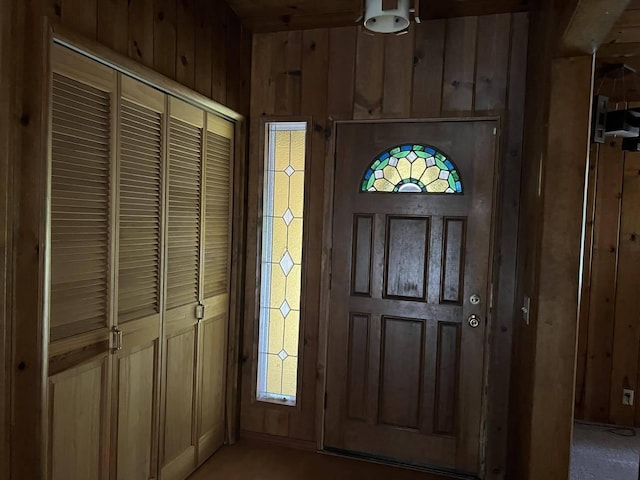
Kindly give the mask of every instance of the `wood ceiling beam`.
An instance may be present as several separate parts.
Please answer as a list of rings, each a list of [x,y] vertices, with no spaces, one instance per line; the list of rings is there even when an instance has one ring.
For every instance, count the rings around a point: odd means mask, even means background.
[[[633,43],[605,43],[598,49],[597,54],[598,58],[609,59],[617,59],[622,62],[624,58],[640,56],[640,42],[635,42]]]
[[[605,42],[618,20],[629,5],[630,0],[573,0],[565,11],[565,17],[568,21],[561,40],[561,54],[568,55],[592,54]]]
[[[293,9],[289,7],[276,7],[270,8],[266,5],[262,5],[259,11],[239,8],[239,5],[233,5],[238,0],[229,0],[229,4],[236,9],[245,26],[255,32],[271,32],[276,31],[321,28],[355,25],[358,18],[361,14],[361,1],[350,2],[346,1],[341,5],[345,8],[340,11],[327,11],[323,12],[318,7],[314,12],[311,6],[300,5]],[[462,1],[448,1],[444,2],[422,1],[420,7],[421,16],[423,20],[495,14],[502,13],[528,11],[532,0],[464,0]]]

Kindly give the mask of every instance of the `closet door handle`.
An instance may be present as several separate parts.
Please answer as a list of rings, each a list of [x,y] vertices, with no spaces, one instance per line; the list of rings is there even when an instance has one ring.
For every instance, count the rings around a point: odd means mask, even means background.
[[[112,353],[115,353],[119,351],[123,348],[123,332],[116,326],[114,326],[112,331],[113,335],[112,344]]]

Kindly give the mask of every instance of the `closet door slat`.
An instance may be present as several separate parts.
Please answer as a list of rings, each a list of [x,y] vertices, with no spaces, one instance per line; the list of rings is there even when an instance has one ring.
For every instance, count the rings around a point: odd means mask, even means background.
[[[160,304],[160,250],[162,171],[162,115],[123,98],[121,102],[120,129],[120,141],[119,264],[118,313],[120,323],[148,316],[159,312]]]
[[[200,219],[201,170],[202,130],[176,118],[171,118],[169,129],[169,169],[168,246],[167,297],[167,308],[170,309],[198,301],[198,276],[200,268],[198,252],[200,248]]]
[[[111,94],[54,72],[52,98],[51,234],[51,310],[50,315],[51,339],[55,340],[97,329],[107,324],[109,279],[110,205]]]
[[[229,242],[230,233],[229,224],[230,206],[231,169],[231,157],[232,147],[230,139],[208,131],[206,140],[207,142],[205,172],[205,221],[204,244],[204,298],[210,298],[227,292],[229,274],[228,270]]]

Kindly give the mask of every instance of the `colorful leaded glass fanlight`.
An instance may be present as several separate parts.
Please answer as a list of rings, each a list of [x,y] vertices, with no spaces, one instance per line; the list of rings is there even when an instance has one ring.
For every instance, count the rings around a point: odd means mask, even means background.
[[[460,176],[454,164],[441,152],[430,146],[415,144],[405,144],[393,148],[377,156],[364,175],[361,187],[361,192],[446,193],[460,194],[463,190]]]

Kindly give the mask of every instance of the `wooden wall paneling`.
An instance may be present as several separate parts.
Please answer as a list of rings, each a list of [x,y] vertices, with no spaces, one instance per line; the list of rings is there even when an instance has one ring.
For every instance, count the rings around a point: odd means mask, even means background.
[[[329,29],[329,55],[328,78],[327,110],[330,117],[337,118],[351,117],[353,112],[357,33],[358,29],[355,26]]]
[[[382,113],[384,70],[384,35],[374,35],[363,29],[358,29],[356,62],[355,87],[353,113],[353,119],[372,119],[381,118]]]
[[[226,83],[226,104],[237,110],[241,109],[240,105],[242,101],[243,82],[238,79],[239,74],[245,67],[246,63],[243,54],[243,48],[247,49],[246,40],[246,36],[243,31],[244,27],[238,22],[229,21],[226,33],[225,49],[226,53],[227,63],[225,85]],[[234,14],[230,11],[229,18]],[[246,93],[250,96],[250,92]]]
[[[503,167],[506,178],[502,196],[504,219],[500,240],[503,253],[500,291],[505,291],[497,299],[499,310],[492,341],[491,368],[500,380],[490,383],[488,425],[487,472],[493,471],[493,478],[499,478],[504,469],[506,436],[507,384],[502,380],[509,375],[509,366],[503,361],[510,351],[513,323],[514,281],[515,259],[509,257],[515,249],[521,162],[528,23],[528,14],[482,19],[488,25],[508,21],[507,48],[498,60],[492,56],[486,60],[493,65],[482,70],[476,63],[476,27],[481,19],[464,19],[474,33],[467,33],[467,42],[472,45],[466,65],[469,81],[461,94],[467,98],[465,107],[460,106],[460,114],[472,112],[477,68],[493,81],[503,86],[482,93],[503,111],[509,110],[503,120]],[[397,91],[386,82],[394,82],[385,66],[385,56],[389,60],[384,48],[385,36],[370,36],[356,26],[328,29],[329,46],[326,89],[326,113],[329,120],[382,118],[385,101],[391,110],[395,109],[388,95]],[[415,28],[414,55],[404,52],[397,68],[415,72],[410,81],[410,92],[398,92],[400,101],[409,101],[410,110],[404,115],[415,118],[440,115],[440,102],[447,87],[442,80],[445,63],[453,70],[447,56],[464,57],[463,47],[452,49],[450,36],[447,50],[447,21],[428,21]],[[283,69],[283,50],[280,46],[284,33],[255,34],[253,56],[253,81],[260,84],[253,86],[251,120],[258,126],[261,118],[276,111],[283,111],[274,96],[282,88],[274,74]],[[246,431],[263,432],[268,431],[290,436],[298,428],[299,422],[292,414],[285,419],[275,408],[267,415],[243,400],[242,428]],[[250,215],[253,208],[258,213],[261,152],[260,127],[253,127],[251,144]],[[325,148],[325,183],[322,198],[330,204],[332,161],[332,137]],[[300,114],[316,116],[305,104],[305,78],[312,78],[307,74],[305,37],[309,31],[303,31],[302,94]],[[256,324],[251,313],[245,326],[245,359],[251,358]],[[256,250],[252,243],[260,241],[259,226],[249,223],[247,258],[254,262]],[[321,385],[324,366],[324,317],[321,312],[318,370]],[[252,384],[255,373],[247,360],[243,369],[245,373],[244,390],[253,399]],[[485,35],[486,48],[497,49],[498,36]],[[257,285],[247,285],[246,295],[255,297]],[[323,427],[321,410],[316,412],[318,433]],[[247,278],[255,278],[255,268],[247,267]],[[323,237],[331,224],[331,219],[325,219]],[[318,405],[322,400],[322,391],[316,395]],[[442,115],[449,115],[457,112],[447,111]],[[369,112],[368,106],[378,104]],[[313,163],[317,154],[312,152]]]
[[[243,115],[186,87],[174,80],[160,74],[151,68],[147,67],[132,59],[120,55],[97,42],[87,40],[62,25],[55,25],[53,34],[56,40],[85,52],[88,55],[103,59],[108,63],[115,65],[124,74],[147,80],[152,86],[168,93],[172,96],[190,103],[201,106],[207,110],[217,112],[227,118],[235,120],[241,120]]]
[[[498,15],[480,17],[478,21],[477,62],[475,86],[475,111],[491,111],[502,110],[506,108],[509,58],[511,43],[511,22],[512,16],[508,13]]]
[[[606,424],[609,420],[610,392],[612,386],[612,360],[614,353],[614,327],[616,316],[616,300],[620,228],[625,156],[621,148],[622,139],[607,139],[607,143],[600,146],[598,159],[597,184],[595,196],[595,211],[590,293],[588,308],[588,324],[584,326],[587,332],[586,357],[586,365],[584,383],[585,391],[583,407],[585,415],[582,419]],[[622,385],[615,385],[616,394],[614,403],[619,404],[622,397]]]
[[[192,89],[195,89],[195,61],[196,39],[195,35],[196,31],[196,20],[200,14],[196,9],[196,5],[195,0],[177,0],[177,31],[176,80],[180,83]]]
[[[294,31],[292,32],[283,32],[275,34],[275,48],[278,54],[273,57],[272,74],[275,84],[275,101],[274,110],[270,113],[276,115],[299,115],[301,111],[302,54],[302,31]]]
[[[9,430],[11,423],[10,407],[11,403],[12,354],[11,333],[11,307],[13,298],[12,281],[13,236],[14,204],[14,162],[18,157],[14,126],[15,108],[16,70],[13,56],[18,52],[16,35],[20,36],[22,27],[17,17],[16,1],[2,0],[0,4],[0,10],[4,13],[0,19],[0,229],[0,353],[0,406],[0,477],[10,478],[9,464],[10,454]]]
[[[213,2],[213,17],[216,21],[216,25],[213,31],[213,41],[211,50],[212,58],[212,88],[211,97],[215,100],[225,104],[226,100],[227,84],[228,53],[227,51],[228,47],[229,17],[227,8],[225,2],[217,0]]]
[[[154,47],[153,68],[157,71],[170,78],[176,78],[177,29],[177,4],[176,0],[153,0],[154,25],[153,32],[153,43]]]
[[[444,75],[442,97],[442,111],[448,114],[460,114],[459,112],[473,111],[474,101],[476,58],[476,47],[478,24],[478,17],[465,17],[447,20],[447,27],[445,51]]]
[[[637,280],[638,265],[640,264],[640,252],[638,234],[640,230],[640,218],[637,214],[637,206],[640,199],[640,156],[636,154],[625,154],[619,245],[618,286],[615,298],[615,327],[613,339],[615,347],[613,354],[611,377],[610,410],[610,420],[616,424],[633,426],[635,419],[634,407],[622,404],[622,389],[627,388],[638,391],[638,340],[640,333],[640,323],[637,318],[637,300],[640,293],[640,286]]]
[[[40,6],[41,10],[40,12],[43,16],[48,18],[53,24],[58,23],[61,21],[62,12],[61,3],[59,0],[40,0]]]
[[[46,380],[47,339],[43,327],[44,286],[45,242],[43,223],[45,218],[46,152],[48,133],[48,113],[43,106],[48,104],[49,63],[42,18],[45,8],[39,0],[12,2],[15,24],[11,27],[15,39],[13,61],[15,88],[14,112],[12,124],[15,129],[15,151],[13,177],[15,210],[12,236],[15,247],[13,261],[13,290],[11,323],[12,347],[10,362],[12,371],[11,432],[9,456],[10,468],[9,478],[44,478],[47,439]],[[12,71],[3,69],[2,76]]]
[[[581,279],[581,285],[579,309],[577,358],[576,367],[576,383],[574,405],[575,411],[573,416],[577,419],[583,419],[585,414],[584,408],[587,355],[589,311],[591,292],[591,278],[593,265],[594,229],[596,205],[595,199],[597,188],[598,163],[600,144],[592,143],[589,158],[589,165],[587,181],[587,195],[585,213],[585,228],[584,253],[582,261],[583,267]]]
[[[62,16],[62,21],[70,27],[85,36],[91,39],[95,39],[97,35],[98,17],[98,0],[65,0],[63,5]]]
[[[415,43],[412,106],[412,116],[417,117],[434,117],[440,114],[442,100],[443,76],[445,49],[446,20],[433,20],[415,25]]]
[[[106,46],[114,50],[119,53],[126,55],[128,51],[129,2],[128,0],[99,0],[98,5],[97,39]]]
[[[212,18],[212,6],[211,2],[197,2],[198,12],[195,28],[195,38],[197,39],[195,43],[195,90],[201,94],[206,96],[210,96],[212,91],[212,66],[213,56],[211,52],[213,45],[213,34],[214,28]]]
[[[241,64],[240,69],[241,74],[239,79],[235,78],[231,83],[236,85],[237,90],[236,94],[238,97],[236,104],[229,99],[229,105],[236,105],[239,112],[246,116],[249,116],[251,97],[251,82],[252,56],[252,49],[253,33],[242,26],[241,31],[241,37],[240,60]]]
[[[327,136],[327,93],[328,77],[329,33],[327,29],[303,31],[302,48],[301,108],[305,115],[311,115],[311,124],[307,133],[308,142],[305,172],[305,234],[303,252],[304,270],[302,283],[304,308],[302,312],[301,339],[302,350],[298,368],[300,373],[299,377],[301,408],[300,414],[290,425],[290,437],[313,442],[316,438],[315,431],[316,393],[318,386],[318,336],[320,301],[321,267],[323,246],[321,236],[313,233],[322,231],[324,199],[325,152]]]
[[[149,67],[153,68],[154,64],[154,0],[129,0],[129,23],[128,34],[129,38],[128,45],[129,45],[128,56]]]
[[[263,168],[262,164],[263,138],[261,131],[264,127],[262,118],[273,110],[275,98],[275,83],[271,75],[274,40],[275,34],[264,34],[254,36],[252,51],[252,72],[251,76],[252,92],[251,110],[249,130],[250,153],[252,160],[248,166],[248,182],[247,215],[249,220],[247,225],[246,272],[245,296],[246,300],[243,323],[242,362],[242,377],[241,430],[263,432],[264,414],[260,408],[253,408],[255,404],[257,336],[259,317],[259,295],[260,275],[258,256],[261,237],[261,226],[258,219],[262,208],[262,197],[261,192]]]
[[[495,315],[492,333],[489,373],[489,383],[487,395],[489,402],[487,413],[487,435],[485,476],[489,479],[500,479],[505,475],[508,437],[509,385],[512,363],[504,360],[510,358],[515,327],[514,323],[521,322],[521,316],[515,299],[518,235],[518,226],[520,214],[520,206],[523,144],[529,22],[528,14],[520,13],[512,16],[510,46],[505,104],[507,109],[502,125],[501,192],[498,234],[499,250],[499,264],[494,267],[498,275],[498,282],[494,292]]]
[[[408,34],[399,36],[395,35],[384,35],[384,65],[382,117],[387,118],[406,118],[410,116],[412,99],[414,46],[415,29],[411,28]]]

